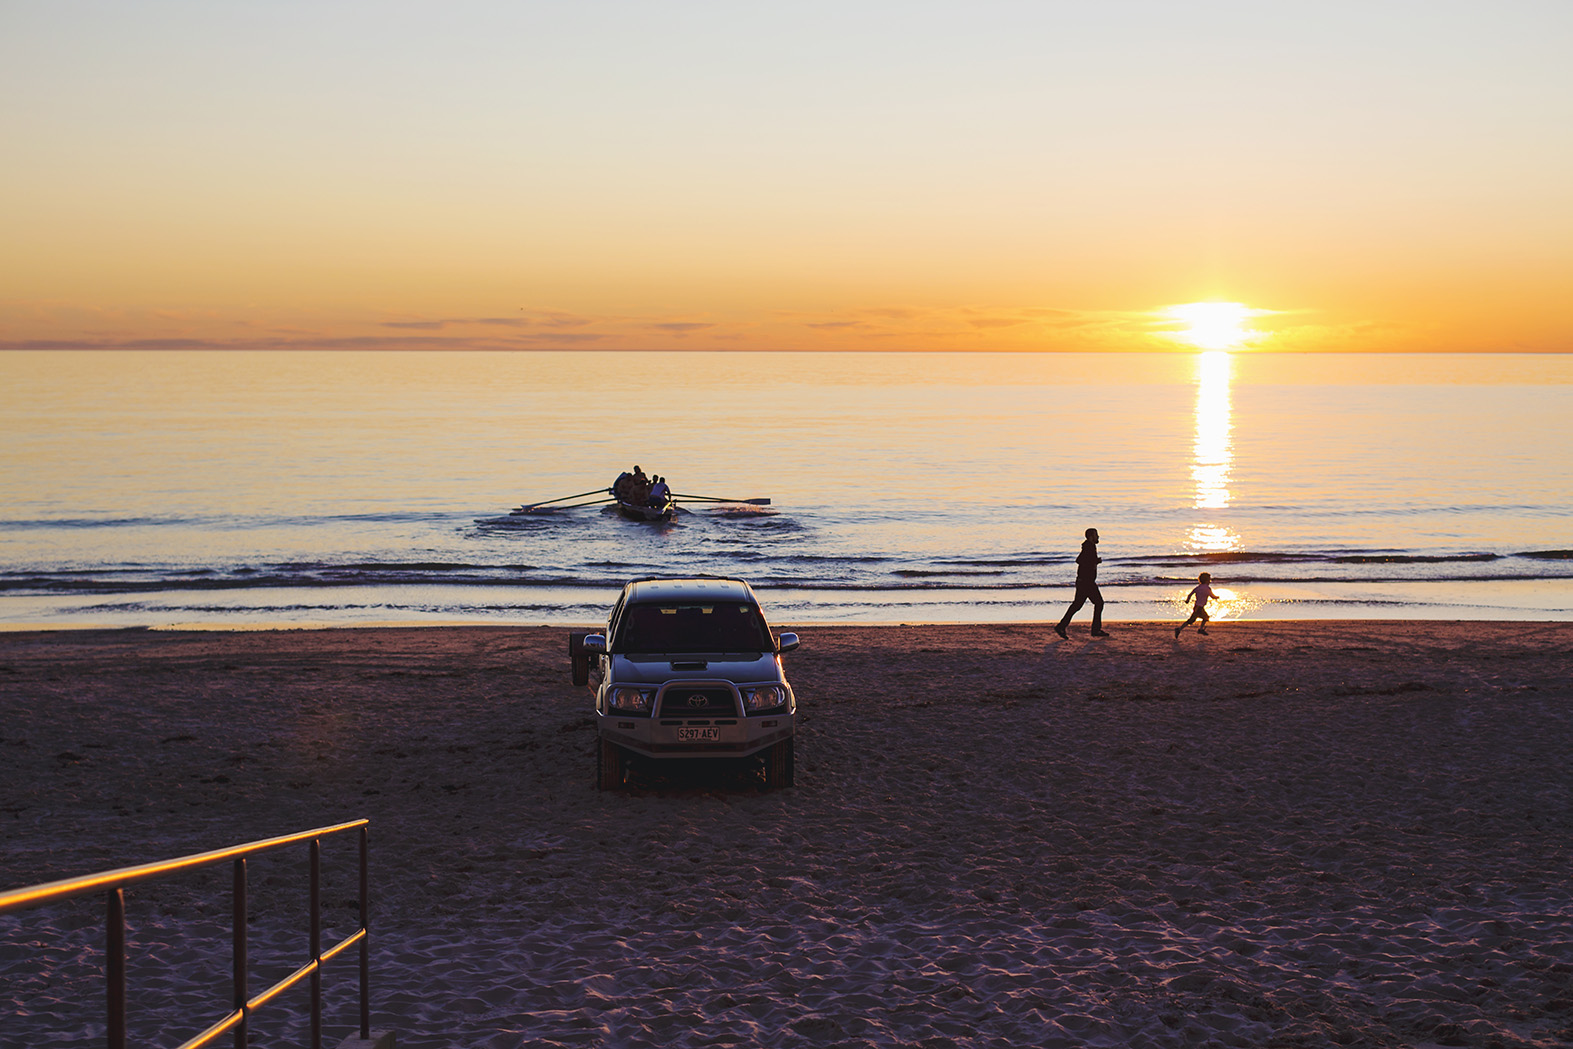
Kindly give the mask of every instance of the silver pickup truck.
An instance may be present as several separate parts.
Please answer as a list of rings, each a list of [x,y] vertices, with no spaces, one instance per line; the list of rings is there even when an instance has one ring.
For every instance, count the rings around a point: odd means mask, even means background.
[[[599,789],[618,789],[626,782],[628,759],[763,758],[767,788],[794,785],[796,702],[782,669],[780,654],[799,647],[795,633],[773,637],[750,586],[737,579],[638,580],[625,586],[609,618],[605,633],[570,633],[574,684],[594,686]]]

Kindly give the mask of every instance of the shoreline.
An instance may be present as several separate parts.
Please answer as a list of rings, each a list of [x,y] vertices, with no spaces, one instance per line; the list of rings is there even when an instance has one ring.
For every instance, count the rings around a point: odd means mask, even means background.
[[[0,619],[0,635],[23,633],[94,632],[229,633],[427,629],[472,629],[483,630],[592,629],[604,624],[604,618],[585,617],[509,622],[490,617],[365,620],[345,619],[283,620],[217,616],[203,620],[148,622],[52,622],[40,620],[9,622]],[[1471,611],[1479,614],[1442,616],[1371,615],[1369,605],[1362,608],[1363,615],[1347,615],[1347,608],[1360,607],[1356,602],[1339,602],[1337,607],[1317,615],[1252,615],[1227,618],[1214,613],[1212,621],[1215,625],[1292,624],[1323,625],[1357,622],[1422,625],[1435,623],[1544,625],[1573,622],[1573,611],[1524,609],[1519,616],[1503,615],[1503,608],[1461,604],[1454,611]],[[888,619],[769,617],[773,630],[915,627],[1051,628],[1068,601],[1058,606],[1045,606],[1040,617],[1007,619],[932,619],[895,617]],[[1106,617],[1107,627],[1126,625],[1142,631],[1180,624],[1188,614],[1189,608],[1177,606],[1172,614],[1143,617]],[[1085,607],[1078,613],[1071,626],[1087,628],[1091,614]],[[616,597],[604,603],[609,609]]]
[[[251,587],[96,594],[11,594],[0,599],[0,632],[35,629],[297,629],[407,626],[574,627],[602,620],[616,601],[622,583],[603,586],[406,585],[285,588]],[[1488,579],[1231,583],[1227,577],[1214,578],[1217,596],[1210,608],[1216,622],[1322,622],[1343,620],[1573,622],[1573,576]],[[923,624],[986,625],[1056,621],[1072,600],[1073,588],[1061,584],[1028,587],[976,588],[817,589],[810,587],[757,587],[757,593],[772,624],[811,626]],[[1165,583],[1109,583],[1104,589],[1108,621],[1143,624],[1184,620],[1190,611],[1184,600],[1192,580]]]
[[[748,767],[643,769],[626,793],[595,791],[587,693],[570,685],[565,627],[444,627],[260,631],[45,631],[0,633],[0,887],[9,888],[364,817],[372,819],[374,1021],[408,1046],[856,1044],[1181,1046],[1190,1044],[1541,1045],[1572,1039],[1573,793],[1564,764],[1573,747],[1572,623],[1234,620],[1176,642],[1163,623],[1089,640],[1084,618],[1060,642],[1049,625],[806,626],[785,664],[803,713],[797,788],[767,793]],[[179,1042],[228,973],[226,879],[215,875],[129,891],[138,1041]],[[99,1044],[101,900],[0,917],[0,1011],[24,1043]],[[301,857],[258,862],[253,877],[256,987],[303,943]],[[39,982],[31,943],[58,941],[49,979]],[[348,914],[341,887],[328,890],[328,927]],[[271,1043],[296,1036],[283,1018],[256,1036]],[[344,858],[325,845],[326,876],[341,878]],[[353,977],[329,970],[330,997]]]

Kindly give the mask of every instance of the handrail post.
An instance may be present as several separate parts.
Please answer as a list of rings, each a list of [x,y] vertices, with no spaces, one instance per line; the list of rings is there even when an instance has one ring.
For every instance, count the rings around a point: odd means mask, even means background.
[[[310,874],[309,879],[310,939],[309,948],[313,962],[316,966],[311,975],[311,1049],[321,1049],[321,933],[320,910],[320,862],[321,850],[320,839],[313,839],[310,844],[309,857]]]
[[[352,945],[360,948],[360,1027],[363,1041],[370,1041],[369,942],[369,821],[359,819],[215,850],[9,890],[0,890],[0,915],[61,900],[105,894],[105,1032],[108,1049],[125,1049],[128,1040],[127,935],[125,889],[184,871],[215,867],[232,862],[232,1009],[185,1045],[209,1047],[226,1032],[233,1032],[236,1049],[249,1047],[249,1014],[310,977],[313,984],[313,1049],[321,1049],[321,971],[325,961],[346,953]],[[249,952],[249,903],[247,883],[247,857],[302,843],[310,843],[311,960],[252,998],[248,988]],[[321,838],[359,828],[359,929],[323,951]]]
[[[247,990],[247,901],[246,858],[236,858],[233,865],[233,947],[233,1008],[241,1013],[241,1018],[235,1029],[234,1044],[237,1049],[246,1049],[248,1041]]]
[[[117,888],[107,894],[106,946],[107,962],[107,1044],[110,1049],[126,1049],[126,963],[125,941],[124,890]]]
[[[369,880],[368,875],[369,827],[364,825],[360,828],[359,843],[359,916],[361,929],[367,934],[362,937],[359,947],[360,979],[360,1015],[362,1040],[370,1041],[369,952]]]

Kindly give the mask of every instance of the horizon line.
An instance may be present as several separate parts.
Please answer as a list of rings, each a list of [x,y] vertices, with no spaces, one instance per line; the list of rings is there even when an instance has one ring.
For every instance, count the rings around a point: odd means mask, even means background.
[[[1223,349],[1183,348],[1020,348],[960,349],[952,347],[854,348],[692,347],[623,347],[568,345],[561,346],[432,345],[442,340],[420,340],[422,345],[367,339],[327,339],[324,344],[261,342],[240,345],[185,339],[155,340],[145,339],[122,342],[88,342],[84,340],[0,340],[0,352],[190,352],[195,353],[270,352],[533,353],[687,353],[866,354],[875,355],[908,353],[961,355],[968,354],[1020,355],[1041,354],[1131,354],[1192,355],[1217,352],[1256,356],[1281,355],[1559,355],[1573,353],[1573,349],[1500,348],[1496,349],[1421,348],[1405,349],[1268,349],[1243,346]]]

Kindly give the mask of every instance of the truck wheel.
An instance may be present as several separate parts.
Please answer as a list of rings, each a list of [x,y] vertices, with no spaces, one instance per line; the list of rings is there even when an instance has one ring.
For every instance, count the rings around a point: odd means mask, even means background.
[[[587,686],[589,679],[589,655],[582,650],[582,639],[586,636],[586,632],[570,632],[569,637],[569,651],[571,659],[572,675],[573,684],[577,686]]]
[[[597,790],[620,790],[626,778],[626,763],[622,749],[598,737],[597,742]]]
[[[795,754],[794,741],[790,739],[776,743],[765,754],[766,789],[776,789],[793,786],[795,778]]]

